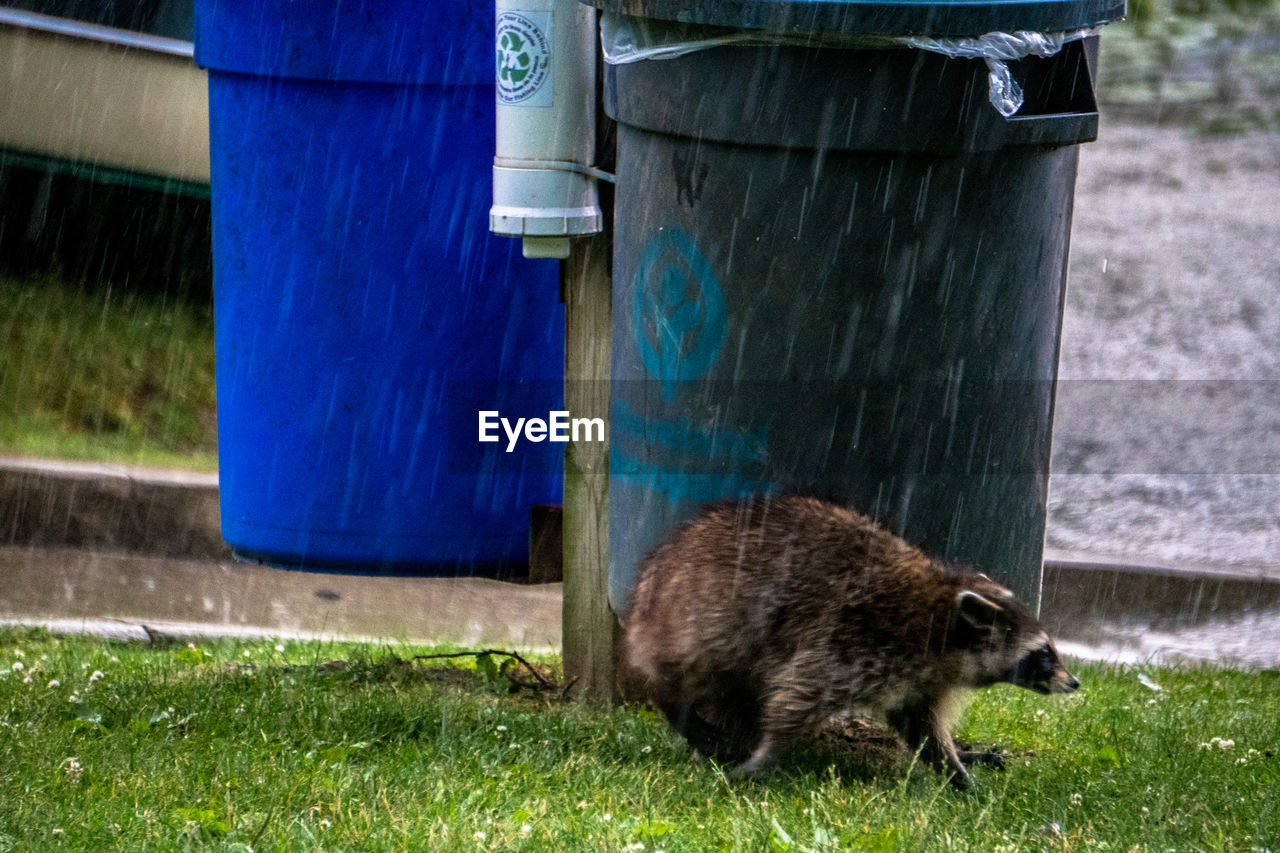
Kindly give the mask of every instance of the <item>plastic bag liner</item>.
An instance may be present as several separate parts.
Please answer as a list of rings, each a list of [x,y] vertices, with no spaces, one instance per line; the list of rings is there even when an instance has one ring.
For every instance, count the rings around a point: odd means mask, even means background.
[[[1066,43],[1099,34],[1101,27],[1091,27],[1066,32],[1050,33],[1019,31],[1012,33],[994,32],[975,38],[941,39],[925,37],[902,37],[893,40],[903,45],[956,58],[985,59],[989,72],[989,101],[1006,118],[1013,116],[1021,107],[1024,101],[1024,94],[1005,63],[1032,55],[1047,59],[1059,52]]]
[[[601,16],[602,48],[605,62],[616,65],[651,59],[670,59],[718,46],[739,45],[791,44],[813,47],[851,48],[869,49],[891,47],[915,48],[956,58],[984,59],[988,67],[989,101],[1004,117],[1009,118],[1021,108],[1025,96],[1005,63],[1029,56],[1048,57],[1055,55],[1066,43],[1097,35],[1101,26],[1054,33],[1019,31],[1011,33],[993,32],[979,37],[949,38],[831,34],[800,35],[689,24],[628,16],[607,12]]]

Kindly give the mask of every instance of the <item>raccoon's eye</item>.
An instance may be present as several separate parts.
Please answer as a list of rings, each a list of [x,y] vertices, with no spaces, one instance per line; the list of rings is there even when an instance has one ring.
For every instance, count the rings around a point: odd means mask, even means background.
[[[1017,663],[1014,668],[1014,683],[1026,685],[1032,685],[1042,683],[1051,679],[1056,671],[1057,663],[1057,655],[1046,645],[1031,651],[1024,655]]]
[[[1041,649],[1034,654],[1031,659],[1033,671],[1038,677],[1043,677],[1052,674],[1054,668],[1052,655],[1045,649]]]

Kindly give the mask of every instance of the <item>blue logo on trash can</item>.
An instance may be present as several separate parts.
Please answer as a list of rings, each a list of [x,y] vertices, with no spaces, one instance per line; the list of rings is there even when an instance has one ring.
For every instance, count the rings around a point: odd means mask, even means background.
[[[676,382],[695,379],[707,373],[717,358],[727,334],[725,301],[721,288],[709,262],[686,231],[669,226],[660,231],[645,248],[637,270],[634,290],[633,323],[641,360],[650,374],[661,381],[663,400],[674,400]]]

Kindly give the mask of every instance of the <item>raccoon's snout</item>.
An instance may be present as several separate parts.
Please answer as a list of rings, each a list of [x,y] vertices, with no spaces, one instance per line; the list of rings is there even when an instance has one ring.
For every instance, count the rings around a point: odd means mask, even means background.
[[[1073,692],[1081,686],[1079,680],[1068,672],[1058,658],[1051,645],[1047,643],[1022,657],[1014,669],[1010,681],[1017,686],[1021,686],[1042,694],[1061,694]]]
[[[1028,685],[1035,691],[1046,695],[1072,693],[1080,687],[1080,681],[1059,664],[1047,678]]]
[[[1068,693],[1073,692],[1079,688],[1080,684],[1080,680],[1063,669],[1060,677],[1055,677],[1049,692],[1054,693]]]

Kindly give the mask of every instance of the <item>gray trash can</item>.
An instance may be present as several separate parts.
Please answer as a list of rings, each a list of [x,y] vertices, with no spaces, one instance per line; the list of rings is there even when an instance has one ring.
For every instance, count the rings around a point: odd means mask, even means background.
[[[1039,599],[1052,414],[1078,145],[1097,136],[1092,64],[1097,38],[1070,40],[1055,56],[1007,62],[1026,100],[1010,119],[989,103],[989,64],[905,47],[839,48],[798,44],[730,44],[609,67],[606,107],[619,124],[614,275],[610,516],[612,605],[622,608],[637,561],[678,523],[710,500],[799,491],[858,506],[916,545],[997,576],[1033,604]],[[921,33],[947,38],[1018,29],[1070,30],[1117,18],[1123,7],[1115,3],[1013,3],[876,4],[760,1],[732,5],[752,25],[783,32]],[[724,25],[729,4],[599,2],[601,7]]]

